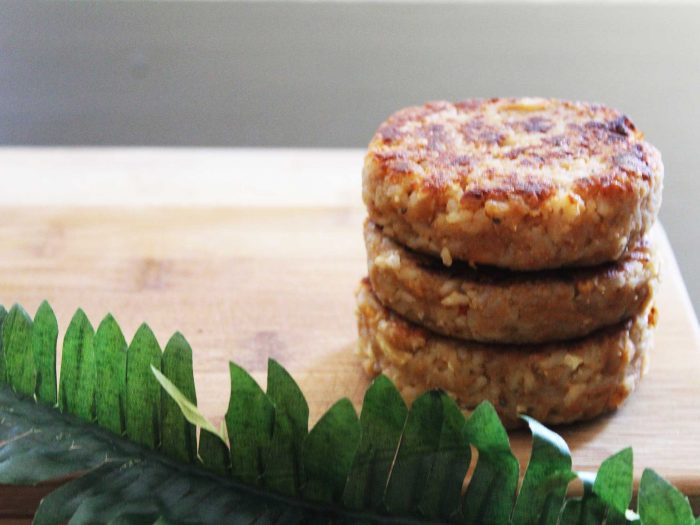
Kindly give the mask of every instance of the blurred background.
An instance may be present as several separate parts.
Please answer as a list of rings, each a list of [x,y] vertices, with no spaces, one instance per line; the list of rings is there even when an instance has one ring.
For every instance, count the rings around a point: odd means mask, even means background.
[[[667,170],[662,219],[673,244],[697,311],[700,302],[700,227],[700,146],[700,2],[569,2],[563,1],[527,2],[342,1],[110,1],[0,1],[0,145],[167,146],[363,148],[380,121],[400,107],[429,100],[510,95],[541,95],[603,102],[624,110],[661,150]]]

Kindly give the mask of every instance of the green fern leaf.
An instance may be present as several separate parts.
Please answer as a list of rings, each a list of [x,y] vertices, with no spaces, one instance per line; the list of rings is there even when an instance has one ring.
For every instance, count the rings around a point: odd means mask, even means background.
[[[332,406],[322,417],[304,441],[302,458],[306,480],[303,491],[304,497],[314,501],[329,503],[340,502],[360,436],[360,425],[356,414],[351,402],[346,399],[341,399]]]
[[[228,408],[225,418],[228,435],[231,443],[231,466],[234,477],[246,483],[253,485],[261,485],[269,450],[274,422],[274,408],[270,400],[252,377],[243,369],[233,363],[229,363],[231,382],[231,394]]]
[[[161,400],[162,418],[162,449],[164,453],[179,461],[191,463],[195,461],[197,453],[196,430],[195,426],[186,420],[177,402],[166,394]],[[182,395],[191,403],[196,406],[197,401],[193,374],[192,351],[190,346],[182,334],[176,332],[167,343],[162,358],[162,372],[165,377],[169,378]]]
[[[642,525],[694,525],[695,520],[687,497],[651,469],[645,469],[641,479],[638,500],[638,512]]]
[[[32,329],[33,321],[22,307],[14,304],[4,320],[2,336],[8,382],[15,392],[27,396],[34,395],[36,384],[36,371],[32,346]]]
[[[126,429],[126,412],[127,344],[120,328],[113,316],[107,315],[100,324],[95,335],[93,342],[96,358],[96,380],[99,387],[95,391],[96,418],[99,425],[117,434],[123,434]]]
[[[162,358],[160,347],[152,331],[146,324],[142,324],[137,331],[128,349],[127,355],[126,396],[126,434],[130,439],[147,447],[153,449],[157,448],[160,442],[161,404],[161,388],[151,371],[152,366],[160,371]]]
[[[302,451],[303,443],[308,433],[309,408],[303,394],[291,376],[279,363],[271,359],[268,364],[267,395],[275,409],[274,425],[264,474],[266,486],[274,491],[291,496],[299,495],[305,478],[302,463]]]
[[[348,478],[344,493],[344,504],[351,509],[363,509],[382,510],[384,506],[384,496],[396,453],[406,421],[408,410],[399,392],[391,381],[384,376],[379,376],[372,383],[365,394],[360,419],[361,437]]]
[[[549,525],[556,525],[569,482],[577,476],[571,470],[571,456],[568,447],[562,438],[529,417],[525,417],[533,437],[532,454],[515,507],[511,521],[513,525],[528,525],[532,524]]]
[[[504,525],[509,523],[515,499],[519,473],[519,463],[511,451],[507,434],[493,406],[483,402],[476,409],[466,423],[467,438],[478,450],[479,456],[472,480],[468,487],[463,500],[463,525]]]
[[[32,333],[32,350],[34,358],[36,373],[36,396],[38,401],[54,407],[57,403],[56,358],[56,347],[58,335],[58,326],[56,317],[48,302],[43,301],[34,317]]]
[[[95,397],[96,367],[93,344],[94,330],[84,312],[79,309],[74,315],[66,332],[63,344],[62,362],[59,389],[59,409],[87,421],[95,420]]]

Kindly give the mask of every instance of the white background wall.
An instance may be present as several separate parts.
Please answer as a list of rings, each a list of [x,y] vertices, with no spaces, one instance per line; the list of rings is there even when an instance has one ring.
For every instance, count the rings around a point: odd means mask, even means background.
[[[700,212],[696,203],[700,190],[700,9],[699,3],[518,3],[306,2],[152,2],[0,0],[0,144],[97,144],[245,146],[364,146],[379,122],[396,108],[430,99],[527,94],[602,101],[625,110],[663,152],[667,174],[662,218],[674,245],[697,309],[700,304]]]

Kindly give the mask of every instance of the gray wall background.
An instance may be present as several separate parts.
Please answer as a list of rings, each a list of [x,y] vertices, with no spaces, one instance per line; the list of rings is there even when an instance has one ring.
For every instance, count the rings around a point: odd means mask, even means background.
[[[697,308],[700,303],[700,253],[695,249],[700,239],[700,215],[696,201],[700,194],[700,9],[699,3],[519,3],[351,2],[152,2],[0,0],[0,144],[363,147],[381,119],[397,108],[430,99],[527,94],[601,101],[625,110],[663,152],[666,169],[663,217]]]

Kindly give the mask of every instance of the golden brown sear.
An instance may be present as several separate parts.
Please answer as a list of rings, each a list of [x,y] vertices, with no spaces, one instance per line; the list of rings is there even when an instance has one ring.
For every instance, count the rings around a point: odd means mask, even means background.
[[[660,206],[663,168],[659,152],[646,142],[631,120],[616,110],[601,105],[545,99],[506,99],[468,100],[460,103],[437,102],[396,112],[380,126],[369,145],[363,172],[363,195],[371,220],[383,227],[385,234],[409,247],[440,257],[446,266],[457,260],[518,270],[532,270],[570,266],[595,265],[620,258],[628,247],[637,244],[654,222]]]

